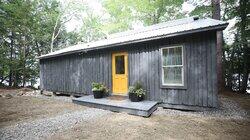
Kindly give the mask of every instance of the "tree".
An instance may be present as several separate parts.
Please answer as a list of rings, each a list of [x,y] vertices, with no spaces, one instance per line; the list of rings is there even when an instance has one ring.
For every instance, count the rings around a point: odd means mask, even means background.
[[[222,53],[223,39],[223,35],[222,31],[217,31],[216,35],[217,37],[217,42],[216,40],[217,44],[216,43],[217,51],[217,73],[218,83],[218,87],[219,93],[224,88],[225,84],[222,71]],[[220,0],[212,0],[212,18],[215,19],[220,20],[221,18],[221,17],[220,10],[221,12],[220,4]]]
[[[224,10],[225,8],[223,19],[226,20],[236,18],[236,22],[235,26],[231,29],[236,30],[234,43],[232,45],[228,45],[228,49],[225,50],[224,57],[223,61],[227,63],[224,64],[225,70],[225,76],[227,82],[226,85],[229,89],[233,89],[235,91],[240,91],[241,93],[245,93],[248,86],[247,84],[249,80],[249,45],[248,47],[249,41],[249,34],[247,30],[247,26],[249,23],[249,17],[247,17],[248,11],[247,7],[249,7],[249,2],[245,1],[239,1],[239,3],[238,4],[236,0],[224,0],[225,6]]]
[[[98,16],[93,14],[94,13],[90,10],[87,11],[87,16],[84,18],[82,20],[83,25],[80,29],[79,36],[79,40],[82,42],[87,43],[93,41],[100,40],[98,39],[102,39],[107,36],[106,35],[103,30],[103,24],[101,19],[102,18]]]
[[[242,84],[241,93],[245,93],[248,85],[247,85],[248,83],[250,67],[249,64],[250,64],[249,59],[250,61],[250,48],[249,43],[247,39],[247,36],[249,40],[249,32],[247,35],[247,31],[249,20],[247,16],[248,13],[249,15],[249,11],[248,9],[250,5],[249,4],[250,2],[246,0],[240,0],[239,5],[239,12],[240,22],[239,27],[241,39],[241,44],[243,48],[243,77]]]
[[[76,17],[80,16],[82,15],[78,14],[86,10],[86,5],[81,2],[73,1],[75,2],[70,2],[66,3],[66,6],[62,6],[62,4],[59,9],[55,14],[54,16],[56,16],[56,20],[54,26],[53,25],[53,30],[52,34],[51,39],[50,51],[52,52],[54,47],[54,42],[57,37],[58,37],[61,32],[63,32],[64,25],[72,19]]]
[[[0,84],[2,85],[8,82],[8,86],[26,86],[27,83],[33,85],[38,77],[38,62],[35,58],[39,55],[44,54],[49,52],[50,46],[50,42],[51,34],[53,30],[53,26],[56,19],[53,13],[57,13],[58,6],[58,2],[54,0],[48,0],[44,1],[40,0],[12,0],[10,1],[0,1],[0,24],[1,22],[0,31],[0,53],[1,51],[0,59]],[[59,35],[55,42],[63,42],[66,35]],[[63,27],[61,32],[65,33]]]
[[[225,21],[230,20],[235,20],[236,24],[229,30],[232,34],[236,34],[234,40],[232,44],[225,44],[223,38],[222,33],[217,33],[217,44],[218,66],[218,83],[219,89],[225,86],[229,89],[236,91],[246,92],[247,85],[248,81],[249,69],[249,65],[247,60],[249,60],[249,50],[244,48],[249,48],[247,45],[249,41],[249,35],[247,31],[247,27],[249,20],[247,16],[249,12],[246,7],[249,7],[249,2],[244,0],[240,1],[236,0],[221,0],[220,2],[217,0],[211,0],[211,3],[202,3],[202,0],[198,1],[195,1],[191,4],[196,5],[196,9],[191,12],[191,15],[195,14],[199,14],[201,17],[206,16],[210,16],[218,20],[221,15],[221,19]],[[222,45],[221,50],[218,46]],[[223,14],[219,14],[221,9],[222,13]],[[227,36],[223,37],[227,40]],[[222,59],[220,58],[222,55]]]
[[[103,4],[105,8],[111,17],[106,27],[106,30],[110,33],[118,32],[130,29],[132,29],[132,24],[136,22],[141,22],[146,26],[166,21],[176,19],[183,17],[184,17],[184,13],[181,13],[181,6],[183,2],[182,0],[129,0],[125,1],[117,0],[106,0]]]

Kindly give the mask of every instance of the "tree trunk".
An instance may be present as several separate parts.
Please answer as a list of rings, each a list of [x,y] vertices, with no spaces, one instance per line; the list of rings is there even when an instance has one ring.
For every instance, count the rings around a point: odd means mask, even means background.
[[[53,31],[51,38],[50,51],[51,52],[53,52],[54,46],[53,47],[54,41],[57,37],[60,31],[61,25],[59,28],[57,34],[56,31],[57,27],[58,29],[59,20],[60,22],[61,15],[59,14],[57,18],[56,22],[54,26]]]
[[[24,60],[23,65],[23,76],[22,83],[22,87],[25,87],[26,81],[26,74],[25,61],[25,57],[24,59],[23,62]]]
[[[15,67],[13,74],[14,79],[13,80],[13,85],[14,87],[18,87],[18,83],[19,77],[16,69]],[[17,58],[15,52],[14,55],[14,59],[16,59]]]
[[[216,43],[217,49],[217,70],[218,86],[218,91],[220,92],[224,89],[225,83],[225,81],[223,77],[222,70],[222,51],[223,39],[223,35],[222,31],[217,31],[216,35],[217,37],[217,41],[216,39],[217,45]],[[221,16],[220,15],[220,0],[212,0],[212,18],[215,19],[220,20]]]
[[[9,73],[9,86],[12,86],[12,81],[13,73],[12,69],[13,55],[13,46],[14,48],[13,44],[14,46],[13,32],[11,34],[11,40],[10,53],[10,65],[9,70],[10,68]]]
[[[216,35],[217,33],[217,69],[218,85],[218,91],[220,92],[224,89],[225,85],[225,82],[224,77],[222,71],[223,73],[222,60],[222,53],[223,39],[223,35],[222,31],[217,31]]]
[[[232,85],[234,70],[234,64],[233,60],[235,59],[235,47],[233,46],[231,54],[229,67],[228,74],[227,85],[227,89],[232,90],[232,86],[234,85]]]
[[[35,40],[36,47],[36,51],[38,56],[42,56],[40,55],[42,54],[40,49],[39,46],[38,42],[36,41]]]
[[[24,36],[23,52],[22,56],[23,54],[23,58],[21,59],[22,63],[23,71],[22,75],[23,75],[22,83],[22,87],[25,87],[26,81],[26,52],[27,54],[26,49],[26,36]]]
[[[243,48],[243,74],[242,87],[240,92],[242,93],[246,93],[247,86],[249,73],[249,64],[248,60],[250,59],[249,54],[250,53],[248,45],[246,33],[247,33],[246,29],[247,21],[247,0],[240,0],[240,7],[239,9],[241,21],[240,22],[241,41]]]
[[[241,65],[240,67],[241,61],[240,59],[241,53],[239,48],[237,56],[239,58],[237,58],[239,66],[238,64],[238,78],[237,76],[238,80],[237,78],[238,82],[238,91],[242,90],[241,89]],[[237,84],[237,81],[236,82]]]

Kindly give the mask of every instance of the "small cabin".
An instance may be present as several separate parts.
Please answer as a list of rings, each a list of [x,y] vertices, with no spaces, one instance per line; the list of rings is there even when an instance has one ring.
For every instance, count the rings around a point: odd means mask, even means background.
[[[218,101],[217,77],[216,58],[216,32],[221,31],[227,27],[228,23],[221,21],[208,18],[200,19],[196,17],[190,17],[149,26],[136,30],[128,31],[111,35],[106,39],[84,44],[79,44],[62,49],[39,57],[40,65],[40,86],[42,90],[72,94],[83,95],[88,94],[92,94],[91,87],[91,82],[99,82],[104,84],[109,88],[112,95],[128,96],[128,87],[139,81],[146,90],[145,100],[156,101],[164,107],[177,108],[182,109],[200,107],[218,107]]]

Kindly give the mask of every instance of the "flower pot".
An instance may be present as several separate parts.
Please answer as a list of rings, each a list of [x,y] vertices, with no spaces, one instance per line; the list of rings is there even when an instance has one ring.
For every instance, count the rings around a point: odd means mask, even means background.
[[[143,100],[143,96],[141,97],[140,97],[133,93],[129,93],[129,99],[133,102],[138,102]]]
[[[103,98],[104,93],[102,92],[104,91],[93,91],[93,94],[95,99],[102,98]]]

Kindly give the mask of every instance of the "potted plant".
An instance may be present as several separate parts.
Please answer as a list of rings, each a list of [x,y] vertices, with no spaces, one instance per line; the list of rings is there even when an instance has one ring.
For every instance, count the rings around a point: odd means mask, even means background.
[[[93,82],[92,85],[92,91],[95,99],[96,98],[103,98],[103,97],[107,92],[108,94],[108,88],[102,84],[100,83]]]
[[[138,102],[143,100],[146,93],[146,91],[142,88],[141,84],[137,82],[134,86],[129,87],[129,99],[133,102]]]

